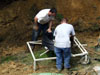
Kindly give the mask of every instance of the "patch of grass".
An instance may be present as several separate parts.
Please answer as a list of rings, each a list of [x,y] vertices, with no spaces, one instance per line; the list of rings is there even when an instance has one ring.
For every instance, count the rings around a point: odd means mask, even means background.
[[[46,51],[43,49],[41,50],[35,51],[34,54],[36,58],[44,58],[48,56],[45,54],[41,56],[39,55],[42,53]]]
[[[60,21],[64,18],[63,15],[58,13],[56,16],[56,18],[59,22]]]
[[[36,51],[35,50],[34,54],[36,58],[37,59],[42,58],[55,57],[56,56],[53,51],[50,51],[41,56],[39,55],[47,50],[43,49],[40,49]],[[38,66],[39,65],[45,66],[49,64],[52,66],[55,65],[56,61],[55,63],[55,60],[47,60],[49,61],[44,61],[38,62]],[[51,63],[52,63],[52,64],[51,65]]]
[[[38,58],[42,58],[51,57],[55,57],[55,55],[53,51],[50,51],[41,56],[39,55],[47,50],[43,49],[40,49],[42,50],[39,50],[35,52],[34,53],[35,57]]]
[[[15,56],[4,56],[6,57],[1,57],[1,62],[0,63],[8,62],[12,60],[16,60],[18,58]]]
[[[18,61],[19,61],[28,65],[28,64],[32,64],[33,62],[32,55],[29,53],[25,54],[22,56],[17,57],[19,58]]]
[[[31,53],[27,53],[24,52],[20,53],[16,55],[12,55],[3,57],[4,56],[1,57],[0,61],[1,65],[2,63],[11,61],[20,62],[28,65],[32,64],[34,60],[33,59]],[[34,51],[34,56],[35,54],[36,59],[41,58],[54,57],[55,57],[55,55],[53,51],[50,51],[41,56],[39,55],[42,53],[46,51],[47,50],[40,48],[42,49],[40,49],[36,51]],[[47,65],[51,62],[53,61],[51,60],[49,61],[44,61],[39,63],[42,64],[43,66],[43,64],[46,65],[47,63]],[[44,64],[44,63],[45,63],[46,64]]]

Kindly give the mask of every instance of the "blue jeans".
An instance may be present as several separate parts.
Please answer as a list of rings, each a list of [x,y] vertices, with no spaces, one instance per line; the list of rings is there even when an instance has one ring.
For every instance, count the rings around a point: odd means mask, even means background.
[[[55,47],[54,49],[56,50],[54,50],[57,58],[56,61],[56,66],[58,70],[61,70],[62,68],[63,60],[64,58],[64,68],[70,68],[70,64],[68,63],[70,63],[71,53],[71,48],[59,48]]]
[[[38,25],[39,29],[37,30],[33,30],[32,35],[32,41],[36,41],[37,40],[39,36],[41,31],[43,32],[43,36],[44,34],[47,30],[49,26],[48,24],[50,23],[42,24],[38,23]]]

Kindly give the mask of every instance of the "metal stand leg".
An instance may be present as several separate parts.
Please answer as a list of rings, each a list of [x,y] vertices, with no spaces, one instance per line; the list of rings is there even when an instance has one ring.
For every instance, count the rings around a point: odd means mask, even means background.
[[[34,71],[36,71],[36,61],[34,59]]]

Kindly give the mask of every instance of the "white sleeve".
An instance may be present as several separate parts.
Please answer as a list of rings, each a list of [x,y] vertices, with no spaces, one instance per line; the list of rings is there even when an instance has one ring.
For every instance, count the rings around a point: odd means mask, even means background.
[[[36,17],[39,18],[46,16],[45,15],[44,13],[43,15],[43,11],[39,11],[41,12],[37,13]]]

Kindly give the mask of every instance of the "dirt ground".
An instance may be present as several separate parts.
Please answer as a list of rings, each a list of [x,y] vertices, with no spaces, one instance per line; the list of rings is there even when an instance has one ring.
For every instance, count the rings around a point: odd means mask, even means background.
[[[71,75],[92,75],[92,70],[94,66],[99,65],[99,62],[100,60],[96,60],[94,59],[99,59],[100,51],[96,52],[94,49],[97,44],[98,40],[98,36],[100,35],[100,9],[100,0],[77,0],[79,1],[71,0],[29,0],[0,0],[0,75],[28,75],[34,73],[39,73],[48,72],[55,73],[56,69],[57,71],[55,61],[47,61],[39,62],[36,71],[33,70],[33,60],[29,51],[26,44],[27,41],[31,40],[32,33],[33,27],[33,18],[39,10],[43,9],[44,8],[50,8],[53,6],[57,8],[58,12],[58,14],[63,15],[69,19],[69,23],[70,23],[75,27],[76,35],[79,40],[82,44],[87,44],[86,48],[89,54],[90,60],[91,58],[91,63],[87,65],[83,65],[78,63],[76,63],[78,58],[72,58],[71,62],[73,74]],[[41,47],[36,47],[35,51],[36,50],[37,52],[37,49],[41,49]],[[66,75],[66,72],[64,71],[60,72],[65,75]],[[61,16],[57,17],[60,18],[61,18]],[[56,22],[55,25],[56,27]]]
[[[20,47],[13,47],[8,49],[10,50],[4,50],[1,55],[1,59],[0,63],[1,61],[0,68],[0,75],[28,75],[34,73],[55,73],[57,69],[56,70],[55,61],[45,61],[38,63],[37,69],[35,72],[33,69],[33,60],[31,56],[29,51],[28,50],[26,45],[24,45]],[[84,65],[76,63],[75,62],[75,65],[73,61],[77,59],[75,58],[73,58],[72,61],[72,66],[73,74],[71,75],[92,75],[89,73],[93,73],[91,72],[93,67],[100,64],[99,63],[99,62],[93,59],[98,58],[97,57],[99,54],[99,52],[94,51],[93,47],[97,44],[97,39],[98,39],[97,35],[93,35],[96,37],[92,37],[92,35],[90,36],[85,35],[87,36],[84,35],[86,34],[78,34],[76,35],[80,35],[76,37],[79,38],[80,41],[88,45],[86,46],[88,47],[85,47],[89,53],[89,57],[92,58],[91,61],[93,62],[87,65]],[[66,75],[66,72],[64,71],[60,72],[65,75]],[[2,58],[5,57],[5,59]],[[87,71],[88,69],[88,73]]]

